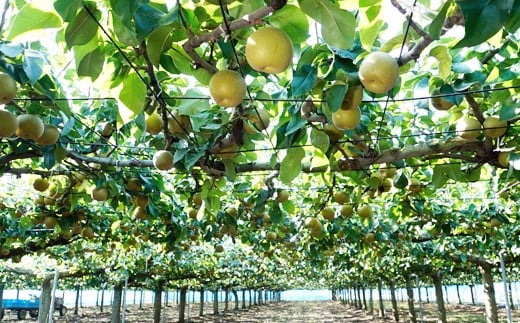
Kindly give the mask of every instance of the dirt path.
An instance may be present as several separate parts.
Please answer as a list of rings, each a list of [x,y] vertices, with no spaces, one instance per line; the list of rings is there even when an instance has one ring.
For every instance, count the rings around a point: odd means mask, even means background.
[[[214,323],[218,322],[235,323],[242,322],[255,323],[305,323],[309,322],[316,323],[364,323],[368,322],[375,323],[392,322],[391,311],[387,308],[387,318],[383,319],[376,315],[371,315],[340,302],[326,301],[302,301],[300,302],[277,302],[242,310],[230,311],[223,313],[224,304],[220,304],[221,315],[211,315],[213,308],[211,303],[205,304],[205,316],[199,316],[199,304],[190,304],[185,316],[186,322],[201,323]],[[80,308],[78,316],[74,314],[71,308],[65,317],[59,317],[56,312],[54,323],[102,323],[110,322],[110,308],[106,307],[103,313],[96,307]],[[448,322],[467,323],[485,322],[483,306],[459,305],[447,304]],[[125,314],[125,323],[153,323],[153,307],[149,304],[140,309],[138,305],[129,305]],[[173,323],[178,321],[178,313],[176,304],[171,304],[165,309],[163,322]],[[432,323],[437,322],[435,312],[435,304],[424,304],[423,310],[424,316],[424,323]],[[9,313],[2,322],[33,323],[37,320],[17,320],[15,313]],[[405,303],[400,303],[400,322],[409,322],[407,315]],[[520,311],[516,310],[513,315],[513,321],[517,322],[520,317]],[[501,322],[505,320],[504,309],[500,309]],[[230,302],[229,307],[233,307],[234,303]],[[417,305],[416,309],[419,316],[419,309]]]

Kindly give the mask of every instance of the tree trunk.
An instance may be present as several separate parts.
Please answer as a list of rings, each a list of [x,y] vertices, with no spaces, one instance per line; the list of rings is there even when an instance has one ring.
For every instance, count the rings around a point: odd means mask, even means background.
[[[199,316],[201,316],[201,318],[204,314],[204,304],[205,300],[204,293],[205,293],[204,289],[201,289],[200,292],[200,301]]]
[[[52,285],[51,283],[54,276],[47,276],[42,283],[42,287],[41,291],[39,308],[38,321],[40,323],[46,323],[49,319],[49,315],[52,315],[50,309],[51,297]]]
[[[446,313],[443,295],[442,286],[442,280],[440,274],[441,273],[436,272],[431,275],[433,282],[435,290],[437,307],[438,322],[446,323],[447,321]]]
[[[247,307],[251,307],[252,305],[252,292],[250,288],[249,291],[249,306]]]
[[[374,306],[373,295],[373,291],[372,287],[370,287],[369,298],[369,314],[373,315]]]
[[[75,303],[74,314],[77,315],[78,315],[79,302],[80,298],[80,285],[77,285],[76,288],[76,294]]]
[[[179,313],[179,321],[180,323],[184,323],[185,321],[185,317],[186,301],[187,291],[187,287],[182,287],[180,291],[180,295],[179,308],[178,307]]]
[[[447,287],[448,286],[444,285],[444,289],[446,300],[445,299],[446,304],[449,304],[448,292]]]
[[[468,286],[470,287],[470,291],[471,297],[472,305],[475,305],[475,301],[474,294],[473,290],[474,286],[475,285],[471,284]]]
[[[225,307],[224,311],[227,312],[229,311],[229,288],[227,287],[225,287],[224,290],[225,303]]]
[[[399,320],[399,312],[398,308],[397,303],[395,288],[395,283],[393,280],[389,280],[389,284],[391,295],[391,300],[393,311],[394,320],[398,322]]]
[[[104,310],[104,300],[105,288],[103,287],[101,291],[100,309],[100,312],[103,312]]]
[[[4,282],[0,282],[0,321],[1,321],[4,315],[3,303],[3,299],[4,289],[5,285]]]
[[[245,309],[246,307],[246,297],[245,299],[246,294],[246,290],[244,289],[242,289],[242,309]]]
[[[406,293],[407,293],[408,311],[409,309],[408,315],[410,322],[415,323],[417,322],[417,317],[416,312],[414,306],[413,290],[410,275],[405,275]]]
[[[428,287],[425,287],[426,301],[426,303],[430,303],[429,294]]]
[[[367,311],[368,311],[368,308],[366,296],[366,290],[364,286],[360,288],[362,288],[362,294],[364,310]]]
[[[239,308],[239,299],[237,291],[234,289],[233,288],[232,292],[234,296],[234,302],[235,304],[234,309],[236,312]]]
[[[486,322],[490,323],[498,323],[498,313],[493,282],[492,271],[492,267],[487,264],[483,264],[480,266],[480,270],[482,277],[482,281],[484,289],[485,295]]]
[[[120,323],[121,321],[121,306],[122,300],[123,284],[121,283],[115,286],[114,287],[114,291],[112,307],[111,318],[111,323]]]
[[[380,279],[378,282],[378,292],[379,304],[380,316],[383,318],[385,318],[385,311],[383,299],[382,294],[382,282]]]
[[[337,299],[336,293],[336,289],[331,289],[331,297],[332,301],[336,301]]]
[[[513,301],[512,288],[511,281],[509,281],[508,284],[508,296],[510,305],[510,309],[513,310],[515,309],[515,306]]]
[[[161,323],[162,300],[163,289],[162,284],[155,289],[154,294],[154,305],[153,322],[156,323]]]
[[[461,297],[460,295],[459,284],[456,284],[456,289],[458,300],[458,304],[461,305],[462,303]]]
[[[361,309],[363,308],[362,301],[361,290],[361,286],[359,285],[358,284],[356,288],[357,296],[357,301],[356,308]]]
[[[219,304],[218,295],[218,289],[217,289],[213,291],[214,296],[213,303],[213,313],[214,315],[218,315],[219,313]]]

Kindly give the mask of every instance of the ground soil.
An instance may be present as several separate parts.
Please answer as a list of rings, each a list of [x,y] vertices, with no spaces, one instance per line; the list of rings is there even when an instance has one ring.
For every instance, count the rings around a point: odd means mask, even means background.
[[[242,322],[286,323],[329,322],[349,322],[354,323],[371,322],[376,323],[392,321],[392,313],[387,308],[386,319],[381,318],[378,314],[370,315],[366,312],[337,301],[302,301],[300,302],[279,302],[256,306],[246,309],[232,310],[234,303],[229,303],[230,310],[226,312],[223,304],[219,304],[221,312],[219,315],[212,315],[213,309],[212,304],[205,304],[205,316],[199,316],[199,304],[191,304],[186,314],[186,322],[208,323],[213,322],[225,322],[229,323]],[[76,316],[71,308],[64,317],[59,317],[56,312],[54,323],[73,323],[110,322],[110,308],[105,308],[104,313],[97,307],[80,308]],[[467,323],[485,322],[483,306],[446,304],[448,315],[448,322]],[[153,309],[152,305],[146,305],[141,308],[137,305],[129,305],[125,314],[125,323],[142,323],[153,322]],[[435,315],[435,304],[423,304],[424,323],[432,323],[437,322]],[[170,304],[166,307],[165,316],[161,322],[178,322],[177,308],[176,304]],[[15,322],[19,323],[34,322],[37,320],[17,320],[15,313],[9,313],[2,322]],[[409,322],[407,315],[405,303],[400,303],[400,322]],[[513,312],[513,321],[519,322],[520,318],[520,310]],[[500,309],[501,318],[505,323],[505,311]],[[419,306],[417,305],[417,311],[419,316]]]

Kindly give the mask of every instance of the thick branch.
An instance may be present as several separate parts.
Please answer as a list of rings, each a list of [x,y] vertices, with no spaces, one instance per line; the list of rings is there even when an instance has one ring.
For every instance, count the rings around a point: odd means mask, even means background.
[[[212,73],[216,72],[216,68],[201,58],[195,50],[197,48],[202,44],[216,41],[220,37],[231,32],[248,26],[252,26],[257,24],[265,17],[271,14],[276,10],[282,7],[279,1],[274,1],[274,2],[251,13],[243,17],[229,23],[229,30],[227,30],[226,25],[222,24],[212,31],[204,34],[194,36],[188,39],[188,41],[183,44],[183,47],[186,52],[193,60],[195,64],[200,66]]]

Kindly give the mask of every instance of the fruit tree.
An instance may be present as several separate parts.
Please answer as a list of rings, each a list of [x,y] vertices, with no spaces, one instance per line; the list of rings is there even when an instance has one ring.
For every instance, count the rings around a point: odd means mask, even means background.
[[[409,284],[413,274],[425,284],[439,285],[442,278],[453,280],[460,271],[479,273],[488,288],[502,255],[507,266],[517,267],[520,226],[517,221],[520,172],[518,112],[520,100],[520,1],[396,0],[333,1],[329,0],[218,1],[120,0],[98,1],[77,0],[6,1],[0,27],[0,170],[1,258],[16,263],[26,255],[44,254],[71,273],[88,275],[103,269],[104,280],[118,286],[127,278],[131,284],[148,288],[251,289],[325,286],[335,290]],[[487,321],[498,321],[494,292],[488,289]]]

